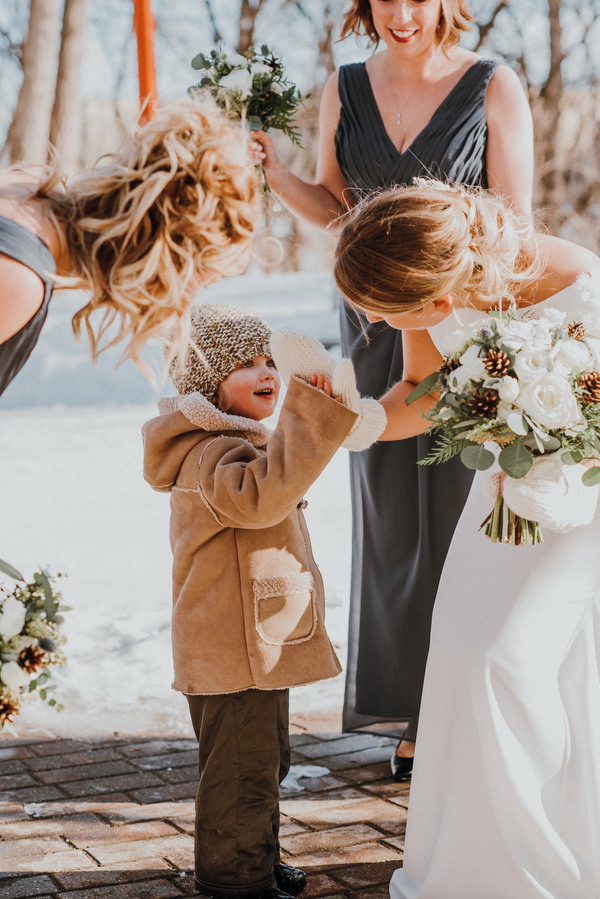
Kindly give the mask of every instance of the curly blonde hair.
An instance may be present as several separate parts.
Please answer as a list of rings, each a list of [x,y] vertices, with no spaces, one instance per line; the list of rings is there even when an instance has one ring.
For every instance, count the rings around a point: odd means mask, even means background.
[[[441,10],[437,33],[440,49],[445,53],[453,46],[459,42],[461,32],[471,31],[471,23],[476,20],[469,8],[467,0],[441,0]],[[342,40],[351,33],[357,36],[365,34],[376,47],[381,39],[375,28],[372,15],[370,0],[352,0],[351,7],[343,16],[340,39]]]
[[[527,291],[540,275],[541,263],[536,253],[530,249],[531,231],[529,225],[523,227],[516,216],[500,198],[481,190],[432,182],[423,185],[392,188],[371,197],[356,208],[343,227],[336,249],[334,275],[337,285],[348,300],[360,308],[379,315],[385,315],[415,311],[450,293],[477,308],[487,308],[511,299],[516,293]]]
[[[57,286],[92,290],[91,299],[72,319],[76,336],[85,328],[90,341],[93,357],[129,336],[130,340],[120,360],[130,358],[141,365],[139,354],[149,337],[162,335],[168,327],[181,337],[189,328],[185,315],[203,276],[239,274],[248,264],[253,233],[259,216],[258,185],[255,169],[247,153],[247,138],[241,127],[229,121],[211,100],[189,100],[165,108],[149,123],[138,130],[127,144],[91,172],[76,176],[61,187],[56,167],[31,197],[44,202],[46,214],[55,224],[71,261],[72,277],[56,277]],[[102,339],[116,319],[119,332],[100,349]],[[98,310],[105,312],[98,323],[92,324],[92,315]]]

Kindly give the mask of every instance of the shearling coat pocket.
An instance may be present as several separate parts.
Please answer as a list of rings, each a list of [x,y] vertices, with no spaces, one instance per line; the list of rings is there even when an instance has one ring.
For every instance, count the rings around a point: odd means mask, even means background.
[[[278,645],[302,643],[310,639],[314,634],[317,622],[316,611],[316,593],[314,581],[310,572],[303,572],[296,574],[262,579],[253,581],[255,616],[255,626],[260,636],[267,644]]]

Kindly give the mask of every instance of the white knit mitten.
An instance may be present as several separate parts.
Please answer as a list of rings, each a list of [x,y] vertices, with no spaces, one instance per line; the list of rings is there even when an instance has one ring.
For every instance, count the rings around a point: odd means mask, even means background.
[[[343,359],[336,363],[319,341],[303,333],[280,329],[272,334],[270,342],[272,355],[278,370],[286,385],[292,376],[308,382],[311,376],[321,374],[331,383],[333,395],[339,398],[346,407],[357,413],[358,418],[352,430],[342,445],[352,451],[361,451],[367,448],[378,439],[385,428],[387,420],[383,407],[376,401],[370,398],[361,398],[356,386],[355,372],[352,363],[349,359]]]
[[[519,479],[505,478],[502,490],[505,502],[513,512],[523,518],[538,522],[542,528],[554,531],[563,532],[580,525],[587,525],[593,520],[598,500],[598,488],[584,485],[581,479],[585,469],[582,465],[564,465],[558,452],[548,456],[539,456],[526,476]]]

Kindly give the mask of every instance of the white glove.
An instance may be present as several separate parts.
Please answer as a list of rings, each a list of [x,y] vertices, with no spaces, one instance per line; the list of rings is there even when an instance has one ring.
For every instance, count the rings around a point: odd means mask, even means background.
[[[273,333],[270,340],[271,353],[281,377],[287,385],[292,375],[309,383],[311,376],[321,374],[331,383],[333,395],[352,411],[357,413],[358,418],[352,430],[341,446],[353,451],[361,451],[367,448],[378,439],[385,428],[387,421],[384,409],[378,402],[370,398],[361,398],[356,386],[355,372],[352,363],[349,359],[343,359],[336,363],[319,341],[304,333],[287,330],[280,330]]]
[[[536,458],[531,469],[523,478],[517,479],[506,477],[502,489],[505,502],[513,512],[523,518],[538,522],[541,527],[553,531],[564,532],[576,526],[589,524],[594,517],[598,500],[598,489],[583,484],[581,479],[585,469],[582,465],[564,465],[558,452],[548,456],[541,456]]]

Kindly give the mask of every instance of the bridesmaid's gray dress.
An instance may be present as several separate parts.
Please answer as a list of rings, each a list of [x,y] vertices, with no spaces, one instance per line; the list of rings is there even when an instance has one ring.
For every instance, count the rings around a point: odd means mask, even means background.
[[[424,435],[398,442],[377,444],[363,453],[351,454],[351,481],[353,504],[353,552],[349,648],[344,715],[344,730],[417,718],[428,649],[432,609],[447,550],[470,487],[472,475],[458,459],[431,468],[416,465],[428,453],[432,439]],[[364,63],[342,66],[339,71],[340,119],[336,134],[337,160],[348,184],[359,199],[375,189],[411,183],[416,175],[486,187],[485,158],[487,131],[485,109],[486,88],[498,64],[490,60],[475,61],[435,112],[428,124],[404,153],[399,154],[384,128]],[[342,350],[353,359],[360,392],[377,398],[402,378],[402,334],[382,323],[372,325],[347,307],[342,309]]]

